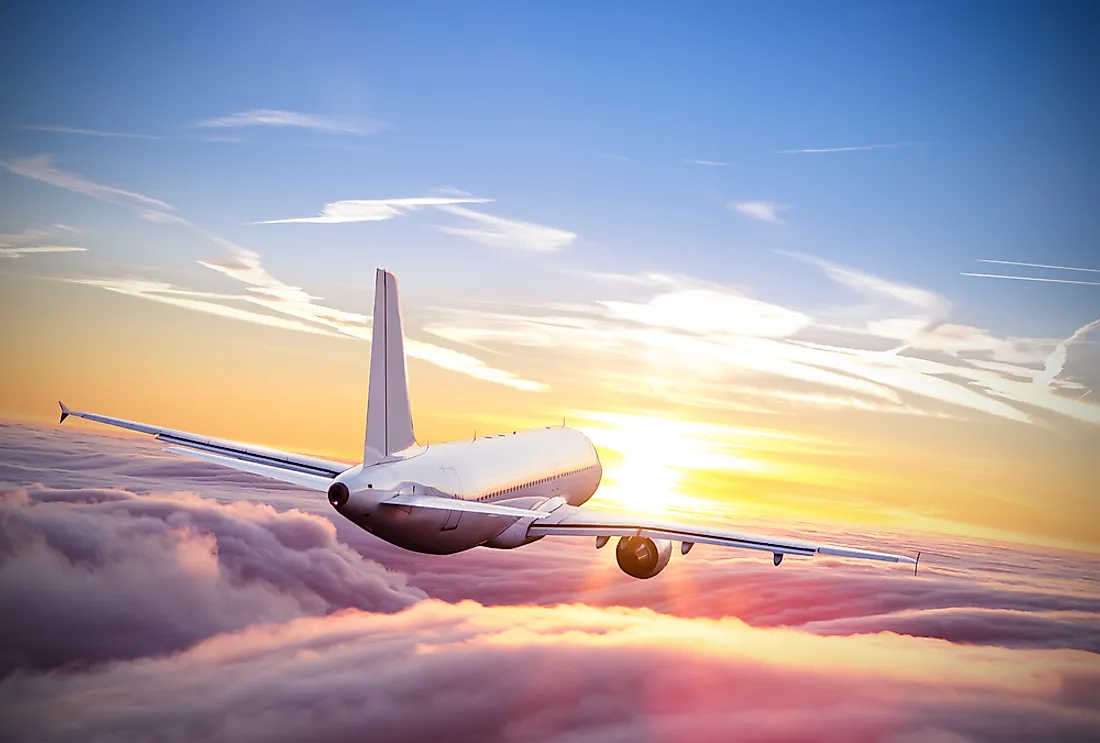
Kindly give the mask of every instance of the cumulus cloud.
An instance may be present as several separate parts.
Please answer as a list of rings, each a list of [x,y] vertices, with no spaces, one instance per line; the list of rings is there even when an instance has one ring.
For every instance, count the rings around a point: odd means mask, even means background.
[[[738,211],[745,215],[762,221],[774,223],[781,223],[784,221],[777,215],[782,211],[789,209],[790,205],[767,201],[757,200],[753,201],[736,202],[729,204],[728,208]]]
[[[70,740],[90,737],[238,740],[359,739],[365,731],[387,741],[637,740],[640,735],[726,741],[734,730],[739,740],[833,740],[840,730],[847,739],[872,740],[936,729],[967,738],[1088,740],[1097,723],[1087,695],[1100,681],[1091,653],[954,647],[937,641],[879,635],[838,639],[782,630],[756,630],[735,619],[689,620],[642,611],[597,609],[583,606],[486,608],[470,602],[452,605],[429,600],[392,616],[353,610],[323,618],[309,618],[217,636],[175,656],[114,665],[92,674],[25,675],[9,679],[0,690],[7,701],[5,727],[20,740]]]
[[[197,126],[209,128],[272,127],[306,129],[325,134],[352,134],[361,135],[374,133],[383,129],[386,125],[379,121],[352,116],[342,116],[314,114],[272,109],[253,109],[224,116],[205,119],[198,122]]]
[[[0,608],[5,637],[0,651],[0,677],[17,668],[44,670],[64,665],[155,655],[180,650],[210,635],[260,622],[282,621],[351,606],[392,612],[425,597],[423,593],[406,585],[403,576],[392,574],[336,541],[334,526],[325,519],[295,511],[279,513],[269,506],[242,502],[227,505],[186,493],[137,495],[123,490],[33,488],[0,492],[0,592],[6,597]]]

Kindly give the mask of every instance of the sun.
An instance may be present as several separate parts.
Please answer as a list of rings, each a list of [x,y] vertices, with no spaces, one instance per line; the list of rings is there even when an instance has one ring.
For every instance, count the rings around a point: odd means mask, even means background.
[[[691,446],[691,441],[683,437],[672,422],[656,418],[625,421],[607,420],[604,425],[585,426],[581,429],[597,446],[613,453],[604,464],[604,478],[597,497],[633,511],[664,514],[685,508],[689,499],[681,493],[681,486],[686,474],[683,464],[687,459],[684,449]]]

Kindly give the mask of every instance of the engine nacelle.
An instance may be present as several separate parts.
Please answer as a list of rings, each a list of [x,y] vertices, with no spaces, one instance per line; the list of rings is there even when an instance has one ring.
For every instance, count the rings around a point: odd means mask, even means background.
[[[620,568],[629,575],[636,578],[643,579],[654,577],[667,565],[671,557],[672,547],[671,541],[665,540],[655,540],[639,536],[624,536],[619,539],[616,550],[616,559]]]

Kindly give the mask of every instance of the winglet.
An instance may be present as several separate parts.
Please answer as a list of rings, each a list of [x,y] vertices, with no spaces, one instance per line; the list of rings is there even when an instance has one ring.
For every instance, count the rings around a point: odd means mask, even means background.
[[[917,569],[919,565],[919,561],[921,553],[919,550],[917,553],[916,559],[914,563],[914,576],[918,575],[917,574]]]
[[[60,417],[59,424],[64,422],[71,412],[69,408],[62,402],[58,401],[61,411]]]

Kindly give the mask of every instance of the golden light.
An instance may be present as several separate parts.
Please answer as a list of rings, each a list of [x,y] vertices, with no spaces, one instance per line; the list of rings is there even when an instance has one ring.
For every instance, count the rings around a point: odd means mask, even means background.
[[[614,457],[604,457],[604,482],[596,495],[599,500],[640,512],[667,514],[673,512],[692,513],[706,507],[709,502],[685,493],[682,487],[686,476],[693,471],[718,470],[760,474],[772,473],[776,468],[773,463],[748,456],[738,441],[753,437],[786,437],[768,432],[733,428],[625,413],[581,412],[570,417],[587,422],[577,427],[589,437],[598,448],[613,451]]]

